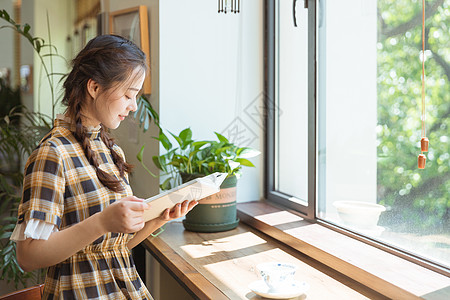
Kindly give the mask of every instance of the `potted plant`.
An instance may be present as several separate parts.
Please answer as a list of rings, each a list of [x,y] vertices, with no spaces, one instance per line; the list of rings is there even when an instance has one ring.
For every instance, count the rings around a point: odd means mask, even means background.
[[[227,177],[221,186],[221,192],[205,198],[201,199],[198,205],[188,213],[183,221],[184,226],[187,230],[201,232],[216,232],[230,230],[236,227],[239,222],[236,212],[236,186],[241,173],[242,167],[254,167],[254,164],[247,159],[261,154],[258,150],[248,147],[240,147],[235,145],[222,135],[215,132],[217,140],[193,140],[191,128],[186,128],[177,135],[170,133],[178,144],[175,148],[162,131],[157,139],[159,140],[167,152],[161,155],[153,157],[153,161],[157,168],[161,170],[166,178],[160,186],[162,190],[167,190],[196,178],[201,177],[217,172],[228,173]],[[142,152],[138,159],[142,162]]]

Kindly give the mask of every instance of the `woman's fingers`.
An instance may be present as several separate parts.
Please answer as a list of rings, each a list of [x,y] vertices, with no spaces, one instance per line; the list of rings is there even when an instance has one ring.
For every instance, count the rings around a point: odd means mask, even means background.
[[[144,227],[145,223],[143,219],[143,215],[145,210],[150,208],[150,205],[144,202],[144,200],[133,196],[129,196],[131,197],[126,197],[112,204],[102,211],[102,222],[106,230],[110,232],[115,232],[130,233],[138,231]]]
[[[179,203],[180,204],[176,204],[173,211],[170,215],[171,218],[174,219],[179,218],[181,215],[181,206],[183,206]]]
[[[167,208],[164,212],[163,217],[163,219],[167,221],[170,220],[171,209]]]
[[[150,205],[144,202],[132,202],[130,203],[129,204],[129,209],[130,209],[134,211],[143,213],[144,211],[145,210],[150,208]]]
[[[132,232],[135,232],[140,230],[145,226],[145,222],[143,218],[143,215],[144,211],[150,208],[150,205],[146,203],[141,199],[138,198],[137,200],[134,199],[130,201],[129,205],[128,209],[129,208],[131,212],[130,217],[130,223],[132,223]]]
[[[177,204],[171,209],[167,209],[163,214],[163,219],[167,221],[170,220],[179,218],[185,215],[194,207],[199,203],[196,201],[190,201],[186,200],[181,203]]]
[[[127,197],[120,200],[121,201],[125,201],[126,205],[130,208],[129,209],[137,211],[142,211],[148,209],[149,209],[150,205],[145,202],[145,200],[134,196],[130,196],[132,197]]]
[[[198,201],[194,201],[196,200],[189,202],[187,210],[187,212],[194,208],[198,203]]]

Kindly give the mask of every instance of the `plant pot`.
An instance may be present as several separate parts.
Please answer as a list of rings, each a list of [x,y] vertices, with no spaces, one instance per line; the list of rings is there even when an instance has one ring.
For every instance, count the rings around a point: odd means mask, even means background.
[[[383,206],[378,204],[366,202],[354,201],[337,201],[332,204],[336,207],[339,216],[343,223],[349,226],[361,229],[372,229],[376,228],[381,213],[387,209]]]
[[[236,176],[232,176],[225,179],[221,186],[221,190],[217,193],[205,198],[199,200],[199,204],[197,205],[188,213],[183,221],[183,224],[186,230],[197,232],[218,232],[230,230],[235,228],[238,226],[239,220],[237,217],[236,204],[236,190],[237,180]],[[181,174],[183,183],[196,178],[205,176],[200,174]]]

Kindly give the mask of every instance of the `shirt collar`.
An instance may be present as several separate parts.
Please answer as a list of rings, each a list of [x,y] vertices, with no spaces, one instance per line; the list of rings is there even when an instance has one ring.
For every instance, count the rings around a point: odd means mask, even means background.
[[[76,126],[72,119],[68,117],[63,114],[57,114],[56,116],[55,123],[55,127],[63,127],[73,132],[77,131],[76,130]],[[99,136],[101,128],[101,124],[97,126],[86,126],[86,131],[88,138],[92,140],[97,138]]]

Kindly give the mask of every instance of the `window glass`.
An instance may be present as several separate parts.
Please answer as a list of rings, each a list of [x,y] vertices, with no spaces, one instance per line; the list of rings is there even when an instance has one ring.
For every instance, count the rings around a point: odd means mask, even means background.
[[[450,66],[450,38],[449,33],[450,15],[448,3],[442,2],[437,5],[427,7],[425,64],[426,70],[426,134],[430,143],[425,170],[417,169],[417,158],[420,153],[421,125],[421,95],[422,1],[390,1],[384,0],[374,1],[347,0],[343,1],[320,1],[318,27],[318,96],[318,206],[317,217],[450,267],[450,184],[448,136],[449,132],[450,94],[449,74]]]
[[[308,110],[307,104],[308,94],[308,64],[307,60],[308,24],[308,11],[302,5],[302,1],[298,1],[295,15],[296,27],[294,23],[292,2],[286,1],[279,1],[277,7],[276,22],[277,26],[276,35],[277,50],[275,63],[276,81],[276,90],[275,94],[276,100],[275,129],[276,133],[275,146],[275,190],[289,196],[292,201],[307,205],[307,149],[308,145],[307,134]]]

